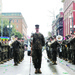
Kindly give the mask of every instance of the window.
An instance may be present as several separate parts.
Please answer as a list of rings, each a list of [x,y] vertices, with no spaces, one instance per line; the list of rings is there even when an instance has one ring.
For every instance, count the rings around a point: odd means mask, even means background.
[[[14,19],[13,22],[14,24]]]
[[[18,24],[17,27],[18,29]]]
[[[16,30],[17,32],[19,31],[17,30]]]
[[[18,19],[17,22],[18,24]]]

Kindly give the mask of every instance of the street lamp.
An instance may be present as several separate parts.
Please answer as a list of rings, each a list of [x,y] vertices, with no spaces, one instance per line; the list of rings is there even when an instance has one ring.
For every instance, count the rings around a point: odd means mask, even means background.
[[[12,27],[14,26],[10,25],[12,26],[7,25],[7,27],[9,30],[9,40],[11,37],[10,36]]]
[[[7,28],[9,28],[9,25],[7,25]],[[12,26],[11,24],[10,28],[14,27]]]
[[[72,26],[70,26],[72,29],[72,34],[73,32],[73,17],[71,16],[68,17],[71,19],[72,19]]]

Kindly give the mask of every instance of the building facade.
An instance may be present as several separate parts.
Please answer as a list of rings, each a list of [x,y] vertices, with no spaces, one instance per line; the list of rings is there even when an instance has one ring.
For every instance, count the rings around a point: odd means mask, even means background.
[[[55,22],[56,22],[55,19],[52,23],[52,36],[56,35],[56,26]]]
[[[56,35],[60,35],[63,36],[63,19],[64,15],[63,12],[61,12],[57,15],[56,20]]]
[[[63,12],[60,12],[56,17],[55,21],[52,22],[52,36],[55,35],[59,35],[63,36],[63,19],[64,15]]]
[[[22,14],[18,12],[19,13],[2,13],[2,18],[4,19],[6,19],[10,20],[11,18],[11,24],[14,24],[16,31],[21,33],[25,39],[26,41],[27,37],[27,25],[24,18],[23,18]]]
[[[2,12],[2,0],[0,0],[0,15]]]
[[[73,31],[75,35],[75,0],[62,0],[64,9],[64,27],[63,32],[64,30],[64,36],[65,36],[72,33]]]

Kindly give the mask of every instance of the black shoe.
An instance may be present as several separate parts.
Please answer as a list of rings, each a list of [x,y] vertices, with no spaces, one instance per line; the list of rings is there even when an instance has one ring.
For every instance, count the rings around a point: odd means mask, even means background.
[[[57,63],[53,63],[52,65],[57,65]]]
[[[48,59],[47,62],[50,62]]]
[[[75,65],[75,62],[72,62],[73,65]]]
[[[15,67],[17,64],[14,64]]]
[[[14,66],[17,66],[19,64],[15,63]]]
[[[38,72],[36,68],[35,73],[36,75]]]
[[[38,73],[42,74],[40,73],[42,73],[40,69],[38,69]]]

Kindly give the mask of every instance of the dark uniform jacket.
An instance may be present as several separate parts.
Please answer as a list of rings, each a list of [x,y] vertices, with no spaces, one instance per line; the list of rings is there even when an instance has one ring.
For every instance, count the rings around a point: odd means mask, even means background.
[[[60,45],[57,41],[55,41],[51,44],[51,48],[56,49],[58,45],[59,47]]]
[[[40,33],[37,33],[33,34],[33,41],[32,50],[37,49],[41,49],[42,51],[42,46],[46,45],[45,44],[44,36]]]
[[[13,42],[12,45],[14,52],[18,52],[19,48],[19,46],[22,44],[20,42],[16,40],[16,41]]]
[[[74,38],[70,41],[70,45],[73,47],[71,48],[75,50],[75,38]]]

